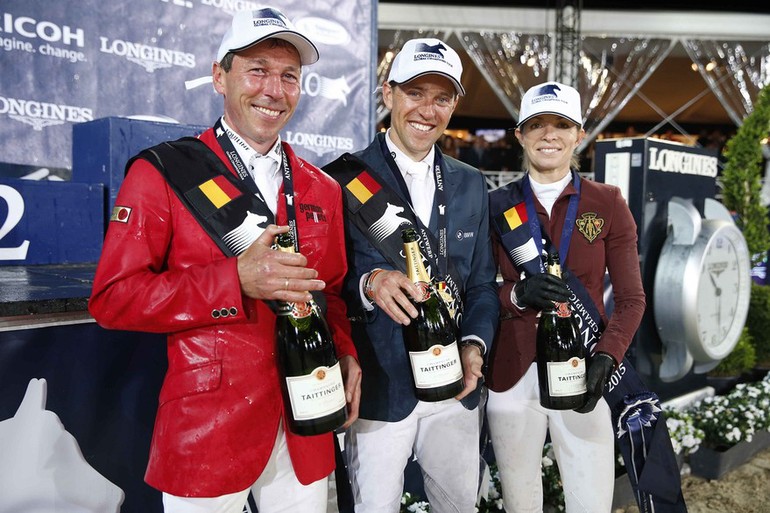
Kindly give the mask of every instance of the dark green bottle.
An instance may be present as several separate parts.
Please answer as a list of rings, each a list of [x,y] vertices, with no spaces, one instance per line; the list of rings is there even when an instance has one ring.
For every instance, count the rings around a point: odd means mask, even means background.
[[[282,388],[286,405],[290,407],[288,412],[289,428],[292,432],[301,435],[316,435],[332,431],[342,426],[347,418],[346,402],[342,374],[329,328],[317,304],[312,300],[305,303],[278,302],[275,332],[280,368],[283,374]],[[295,252],[292,236],[287,233],[277,235],[276,240],[279,251]]]
[[[586,385],[586,370],[585,349],[580,337],[577,321],[569,303],[554,303],[553,307],[541,310],[537,330],[536,347],[540,397],[540,403],[543,407],[556,410],[565,410],[579,408],[585,403]],[[554,252],[548,255],[546,262],[546,272],[561,278],[561,267],[558,254]]]
[[[423,291],[422,301],[412,302],[418,311],[418,317],[402,328],[407,353],[410,360],[416,395],[419,400],[434,402],[454,397],[464,389],[463,375],[458,346],[459,332],[443,300],[438,294],[425,268],[419,246],[417,233],[412,227],[402,231],[402,238],[406,259],[407,277]]]

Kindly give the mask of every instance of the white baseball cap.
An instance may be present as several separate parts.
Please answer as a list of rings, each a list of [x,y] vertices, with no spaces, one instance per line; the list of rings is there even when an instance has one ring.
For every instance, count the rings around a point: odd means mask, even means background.
[[[451,80],[459,95],[464,95],[465,91],[461,83],[462,65],[459,55],[450,47],[438,39],[431,38],[413,39],[406,42],[395,58],[391,67],[387,81],[399,84],[405,83],[423,75],[432,74],[442,75]]]
[[[545,114],[554,114],[565,118],[582,128],[583,124],[580,95],[575,88],[556,82],[546,82],[530,88],[523,96],[519,113],[519,121],[517,125],[519,127],[534,116]]]
[[[284,40],[292,44],[298,51],[302,65],[308,65],[317,62],[319,58],[319,53],[315,45],[292,24],[280,10],[267,6],[253,10],[236,12],[233,16],[231,26],[225,34],[218,50],[216,59],[219,63],[228,52],[237,52],[250,47],[268,38],[276,38]]]

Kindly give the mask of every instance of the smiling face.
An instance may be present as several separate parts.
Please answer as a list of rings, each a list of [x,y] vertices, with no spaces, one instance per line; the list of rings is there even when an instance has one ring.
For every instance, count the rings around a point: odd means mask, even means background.
[[[220,63],[214,63],[212,72],[215,90],[224,96],[224,113],[226,122],[248,143],[256,150],[264,155],[275,143],[280,131],[291,118],[299,101],[301,69],[299,54],[294,46],[281,40],[270,39],[235,54],[230,69],[226,72]]]
[[[529,119],[515,131],[516,136],[522,146],[530,174],[540,183],[551,183],[564,177],[570,170],[570,164],[575,150],[585,135],[585,131],[567,119],[557,115],[549,114],[542,114]]]
[[[396,146],[415,161],[422,160],[428,153],[435,142],[440,138],[447,126],[458,101],[455,88],[450,80],[440,75],[428,74],[403,84],[392,85],[387,82],[383,84],[383,101],[386,107],[391,110],[391,138]]]

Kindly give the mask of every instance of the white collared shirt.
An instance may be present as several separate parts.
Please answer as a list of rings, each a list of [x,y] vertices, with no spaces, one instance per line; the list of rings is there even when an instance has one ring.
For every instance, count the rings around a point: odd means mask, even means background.
[[[276,215],[278,192],[282,183],[281,170],[282,156],[280,135],[267,153],[263,155],[255,150],[227,124],[223,116],[221,120],[223,128],[232,142],[239,156],[245,164],[270,210]]]
[[[543,184],[539,183],[530,177],[530,182],[533,193],[546,210],[550,219],[552,208],[556,200],[571,181],[572,177],[572,173],[567,173],[567,175],[559,181],[547,184]]]
[[[391,139],[389,128],[386,134],[386,144],[394,159],[408,187],[415,212],[424,225],[428,226],[431,218],[435,191],[435,180],[432,170],[435,154],[435,149],[433,145],[429,152],[422,160],[415,162],[395,145]]]

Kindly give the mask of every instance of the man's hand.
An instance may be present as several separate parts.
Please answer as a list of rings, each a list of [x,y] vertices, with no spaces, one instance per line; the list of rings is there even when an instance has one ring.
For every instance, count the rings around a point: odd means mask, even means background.
[[[371,283],[372,299],[384,312],[396,322],[402,325],[408,325],[418,314],[417,310],[412,303],[409,296],[415,301],[421,300],[421,293],[417,286],[402,272],[393,270],[385,270],[377,273]]]
[[[484,360],[479,347],[472,344],[461,345],[461,361],[463,370],[464,384],[464,389],[454,399],[461,400],[476,389],[479,379],[483,377],[482,368]]]
[[[568,300],[570,296],[570,291],[564,282],[556,276],[545,273],[540,273],[528,277],[516,283],[514,287],[514,294],[519,305],[531,307],[540,310],[553,306],[553,302],[564,302]]]
[[[347,419],[342,429],[349,427],[359,417],[359,411],[361,392],[361,382],[362,372],[359,364],[353,356],[346,355],[339,360],[343,377],[345,390],[348,414]]]
[[[270,224],[250,247],[237,257],[238,276],[243,294],[250,298],[268,300],[272,299],[290,302],[307,302],[313,298],[309,292],[325,289],[325,283],[317,278],[317,270],[307,267],[307,258],[299,253],[280,252],[271,248],[276,235],[290,231],[288,226],[279,226]]]
[[[604,388],[615,367],[615,362],[613,357],[609,354],[600,352],[588,360],[589,365],[587,371],[587,395],[586,393],[587,401],[583,406],[574,410],[579,413],[588,413],[592,411],[603,394]]]

